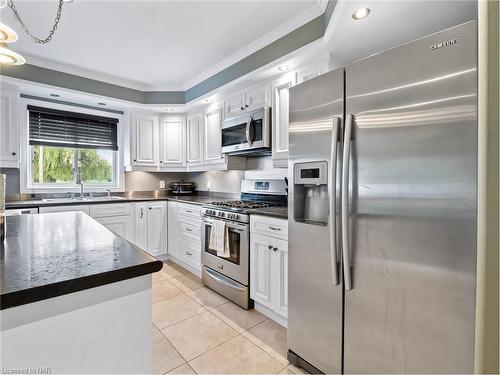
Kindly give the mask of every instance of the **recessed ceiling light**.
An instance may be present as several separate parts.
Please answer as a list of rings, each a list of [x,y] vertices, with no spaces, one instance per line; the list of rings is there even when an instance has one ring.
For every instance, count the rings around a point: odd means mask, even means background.
[[[283,65],[278,67],[279,71],[280,71],[284,72],[288,70],[290,68],[286,65]]]
[[[59,94],[51,93],[50,92],[50,96],[55,97],[60,97],[60,95]]]
[[[360,20],[365,18],[369,15],[371,10],[369,8],[365,7],[357,10],[352,14],[352,18],[356,20]]]
[[[166,108],[165,111],[168,112],[173,112],[173,108]]]
[[[98,102],[97,104],[101,106],[106,106],[106,103],[102,102]]]

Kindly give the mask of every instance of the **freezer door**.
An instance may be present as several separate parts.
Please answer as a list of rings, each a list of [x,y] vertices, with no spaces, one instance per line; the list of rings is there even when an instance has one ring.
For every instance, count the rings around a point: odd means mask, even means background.
[[[316,368],[326,373],[341,373],[342,321],[342,292],[340,269],[340,250],[338,244],[338,215],[340,184],[339,176],[341,127],[343,120],[343,98],[344,74],[343,70],[337,70],[310,80],[290,89],[289,146],[289,222],[288,236],[289,250],[288,265],[289,269],[288,346],[291,351]],[[318,195],[305,206],[300,207],[301,212],[295,211],[295,203],[304,198],[297,189],[295,183],[314,182],[327,185],[319,186],[314,193]],[[321,204],[321,194],[328,194],[333,200],[326,200]],[[295,214],[309,218],[309,221],[295,220]]]
[[[476,22],[472,21],[355,63],[346,68],[346,116],[352,115],[352,134],[349,189],[348,241],[352,289],[345,291],[345,329],[344,368],[346,373],[473,373],[475,302],[477,155],[477,66]]]

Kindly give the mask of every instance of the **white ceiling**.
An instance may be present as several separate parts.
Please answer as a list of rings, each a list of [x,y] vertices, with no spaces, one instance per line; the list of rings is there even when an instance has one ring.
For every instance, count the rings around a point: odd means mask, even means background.
[[[144,90],[184,90],[307,22],[323,12],[324,2],[318,0],[258,1],[129,1],[109,0],[105,1],[75,0],[72,4],[64,4],[61,22],[52,41],[45,45],[35,45],[24,33],[8,8],[3,9],[0,13],[0,19],[18,32],[19,40],[11,47],[27,57],[28,63],[43,66]],[[57,7],[57,0],[15,0],[15,4],[27,24],[36,36],[45,37],[54,19]]]

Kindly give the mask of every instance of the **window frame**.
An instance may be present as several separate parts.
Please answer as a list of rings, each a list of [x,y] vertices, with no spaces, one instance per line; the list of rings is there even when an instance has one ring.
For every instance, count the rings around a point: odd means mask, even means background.
[[[21,105],[21,134],[20,138],[21,146],[21,155],[20,192],[25,194],[44,193],[80,192],[80,186],[73,182],[67,184],[33,183],[32,147],[29,143],[29,112],[27,108],[30,105],[81,113],[90,114],[100,116],[114,117],[118,119],[117,132],[118,151],[114,151],[113,168],[113,183],[109,184],[84,184],[84,190],[86,193],[91,192],[102,192],[109,190],[116,192],[124,192],[124,153],[123,140],[124,128],[126,128],[126,116],[119,114],[101,110],[63,104],[42,101],[34,99],[22,98]]]

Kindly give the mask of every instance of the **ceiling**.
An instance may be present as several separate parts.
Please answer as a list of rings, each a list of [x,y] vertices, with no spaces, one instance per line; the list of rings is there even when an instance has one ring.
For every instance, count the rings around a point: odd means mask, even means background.
[[[324,1],[316,0],[272,1],[129,1],[109,0],[105,1],[76,0],[64,5],[60,24],[52,41],[45,45],[34,45],[21,28],[10,9],[6,8],[0,12],[0,19],[17,31],[19,38],[13,49],[25,56],[29,63],[143,90],[185,90],[206,78],[321,14],[324,10]],[[26,23],[36,36],[45,37],[51,27],[57,8],[57,0],[15,0],[15,4]]]

